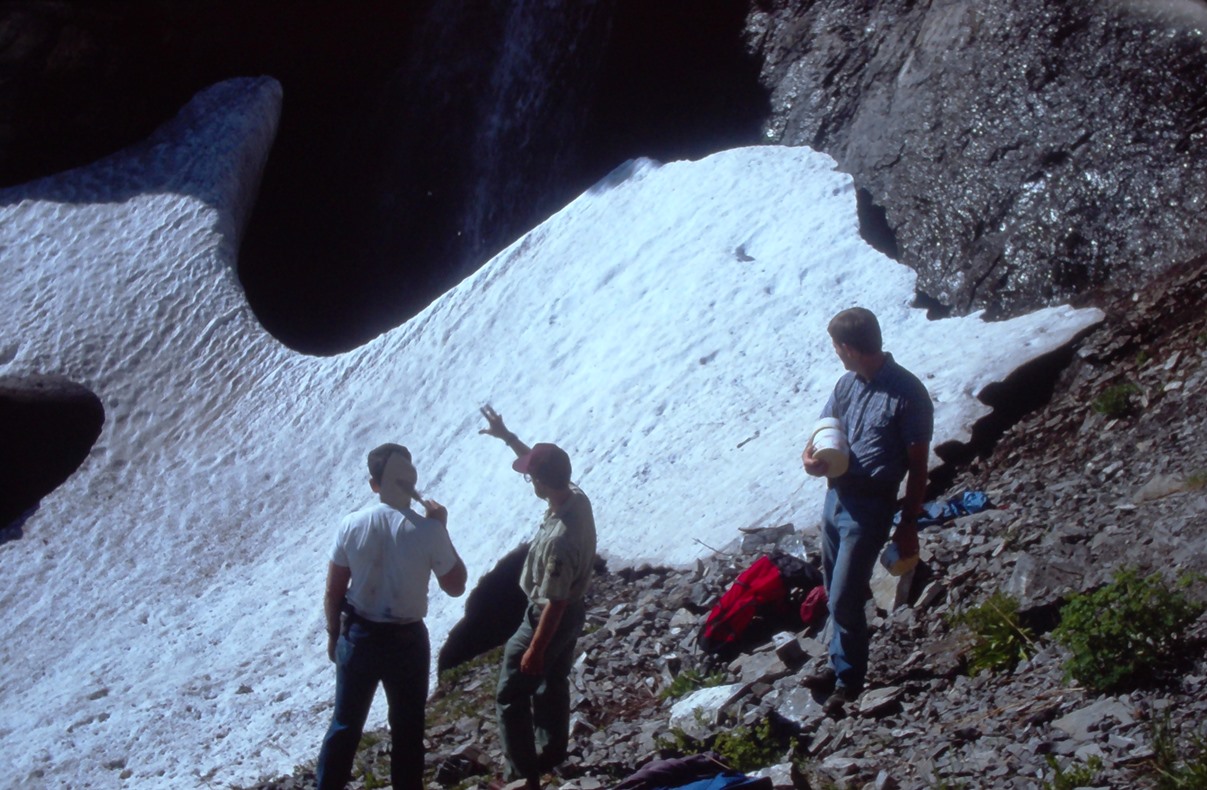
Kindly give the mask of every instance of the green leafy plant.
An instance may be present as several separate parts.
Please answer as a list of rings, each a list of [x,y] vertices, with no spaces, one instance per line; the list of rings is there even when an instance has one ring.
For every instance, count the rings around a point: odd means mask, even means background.
[[[723,684],[726,680],[726,675],[722,672],[717,672],[707,676],[697,670],[688,669],[675,676],[672,682],[658,694],[661,699],[672,699],[684,696],[700,688],[711,687]]]
[[[1131,382],[1124,382],[1109,387],[1099,394],[1091,404],[1093,410],[1104,415],[1109,418],[1120,418],[1134,413],[1136,406],[1134,398],[1140,391],[1139,387]]]
[[[693,739],[681,728],[674,727],[665,735],[657,735],[654,739],[655,747],[661,751],[681,755],[691,753],[698,748],[697,742]]]
[[[1062,767],[1054,756],[1050,754],[1046,756],[1046,762],[1053,772],[1052,780],[1043,782],[1043,790],[1074,790],[1075,788],[1092,786],[1102,768],[1102,760],[1096,756],[1091,756],[1085,763],[1078,765],[1071,765],[1066,768]]]
[[[1185,755],[1180,754],[1167,714],[1162,719],[1154,720],[1151,731],[1151,740],[1153,751],[1152,765],[1155,775],[1155,787],[1159,790],[1200,790],[1207,787],[1207,740],[1201,735],[1194,735],[1190,740],[1189,752]]]
[[[1061,621],[1053,633],[1054,638],[1072,653],[1065,666],[1066,676],[1095,691],[1115,690],[1131,684],[1142,673],[1147,673],[1172,658],[1183,646],[1187,629],[1203,611],[1203,605],[1187,598],[1183,590],[1171,587],[1159,573],[1141,577],[1139,570],[1126,568],[1117,571],[1112,582],[1095,591],[1074,596],[1061,610]],[[1178,586],[1187,587],[1191,580],[1186,576]]]
[[[712,751],[727,765],[739,771],[747,772],[778,763],[785,759],[790,750],[794,753],[800,751],[794,739],[782,738],[777,736],[769,719],[763,719],[751,727],[741,725],[712,735],[699,742],[680,728],[672,728],[666,736],[655,737],[655,746],[661,750],[680,755]],[[697,721],[704,719],[702,713],[697,710]]]
[[[740,771],[747,772],[755,770],[781,762],[789,745],[786,741],[776,738],[773,732],[770,720],[764,719],[749,728],[742,725],[716,735],[712,748],[726,764]]]
[[[998,591],[980,605],[965,610],[950,617],[952,624],[965,626],[973,634],[973,643],[970,651],[969,670],[972,676],[986,670],[993,672],[1013,669],[1019,661],[1024,660],[1035,652],[1034,636],[1020,621],[1017,600]]]

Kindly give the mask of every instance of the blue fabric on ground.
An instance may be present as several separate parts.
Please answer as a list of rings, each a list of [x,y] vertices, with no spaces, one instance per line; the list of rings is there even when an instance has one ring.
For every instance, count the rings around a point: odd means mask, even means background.
[[[925,503],[917,522],[919,528],[941,524],[959,517],[976,513],[995,507],[983,491],[975,490],[968,490],[958,497],[950,498],[946,500],[936,500]],[[900,522],[902,513],[898,511],[894,516],[893,520],[894,526]]]
[[[675,790],[770,790],[773,786],[771,781],[768,777],[754,778],[737,771],[726,771],[715,776],[680,786]],[[669,787],[664,790],[671,790]]]

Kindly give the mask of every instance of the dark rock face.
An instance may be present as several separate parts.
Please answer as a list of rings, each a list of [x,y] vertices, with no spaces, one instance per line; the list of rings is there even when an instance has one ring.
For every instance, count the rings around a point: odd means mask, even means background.
[[[1102,286],[1126,290],[1202,250],[1207,229],[1203,208],[1207,186],[1207,99],[1201,83],[1207,68],[1207,7],[1197,0],[1164,3],[1021,0],[847,2],[835,0],[807,3],[766,0],[750,16],[747,35],[764,60],[763,80],[773,90],[769,138],[788,145],[808,145],[831,154],[885,212],[904,262],[919,272],[919,290],[960,312],[985,306],[992,313],[1014,314],[1039,305],[1068,300]]]
[[[0,379],[0,543],[14,537],[21,527],[14,522],[70,476],[87,457],[101,430],[104,420],[104,411],[99,399],[85,387],[57,377],[43,377],[34,379]]]

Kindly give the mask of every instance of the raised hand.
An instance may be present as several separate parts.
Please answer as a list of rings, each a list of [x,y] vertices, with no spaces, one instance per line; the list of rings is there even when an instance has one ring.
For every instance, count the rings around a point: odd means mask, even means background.
[[[480,429],[479,433],[506,440],[510,432],[506,427],[501,416],[488,404],[480,407],[480,411],[488,423],[488,427]]]

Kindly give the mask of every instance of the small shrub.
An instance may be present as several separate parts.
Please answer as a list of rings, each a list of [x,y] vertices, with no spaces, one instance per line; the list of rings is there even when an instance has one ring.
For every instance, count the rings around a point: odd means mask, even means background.
[[[691,754],[700,747],[682,728],[672,727],[666,736],[660,735],[655,736],[654,741],[655,746],[658,750],[678,755]]]
[[[1207,487],[1207,470],[1202,469],[1194,471],[1187,477],[1186,484],[1186,490],[1191,491],[1200,490]]]
[[[1102,760],[1096,756],[1091,756],[1084,764],[1062,768],[1056,758],[1050,754],[1045,757],[1047,763],[1053,772],[1052,781],[1044,781],[1042,786],[1044,790],[1072,790],[1076,788],[1093,786],[1098,773],[1102,768]]]
[[[1133,382],[1124,382],[1107,388],[1092,402],[1091,407],[1095,411],[1113,419],[1123,417],[1134,413],[1136,406],[1134,398],[1141,391]]]
[[[1033,634],[1020,623],[1017,600],[998,591],[978,606],[963,611],[950,618],[951,623],[967,627],[973,635],[974,641],[970,653],[969,668],[970,674],[976,675],[983,671],[1012,670],[1018,663],[1034,653]]]
[[[475,715],[493,705],[495,686],[492,682],[482,682],[473,691],[462,691],[461,683],[484,672],[492,678],[502,658],[504,647],[499,646],[469,661],[441,672],[438,679],[438,687],[427,703],[426,722],[429,727],[440,721],[454,721],[463,717]]]
[[[438,673],[438,686],[443,688],[455,686],[468,676],[485,666],[498,665],[501,661],[505,646],[498,646],[467,661]]]
[[[1156,720],[1152,723],[1151,739],[1153,751],[1152,767],[1155,773],[1155,787],[1159,790],[1200,790],[1207,787],[1207,740],[1201,735],[1196,735],[1191,738],[1189,752],[1184,756],[1180,754],[1167,714],[1164,718]]]
[[[672,699],[684,696],[700,688],[719,686],[727,680],[724,672],[717,672],[707,676],[694,669],[689,669],[677,675],[669,685],[660,692],[660,699]]]
[[[655,744],[658,749],[678,755],[701,753],[712,750],[724,764],[739,771],[748,772],[781,762],[790,750],[797,753],[798,745],[794,739],[777,738],[769,719],[763,719],[752,727],[741,725],[712,735],[701,741],[697,741],[680,728],[672,728],[666,736],[655,737]],[[703,715],[701,711],[696,711],[697,721],[702,721]]]
[[[1095,691],[1115,690],[1127,685],[1173,657],[1183,645],[1186,631],[1203,611],[1203,605],[1189,600],[1181,590],[1171,588],[1158,572],[1143,578],[1136,569],[1121,569],[1115,575],[1114,581],[1096,591],[1075,596],[1061,609],[1061,621],[1052,636],[1072,653],[1065,667],[1066,676]],[[1182,587],[1189,583],[1189,579],[1183,579]]]
[[[764,719],[751,728],[740,726],[716,735],[712,748],[725,764],[745,773],[782,762],[788,747],[787,743],[775,737],[770,720]]]

